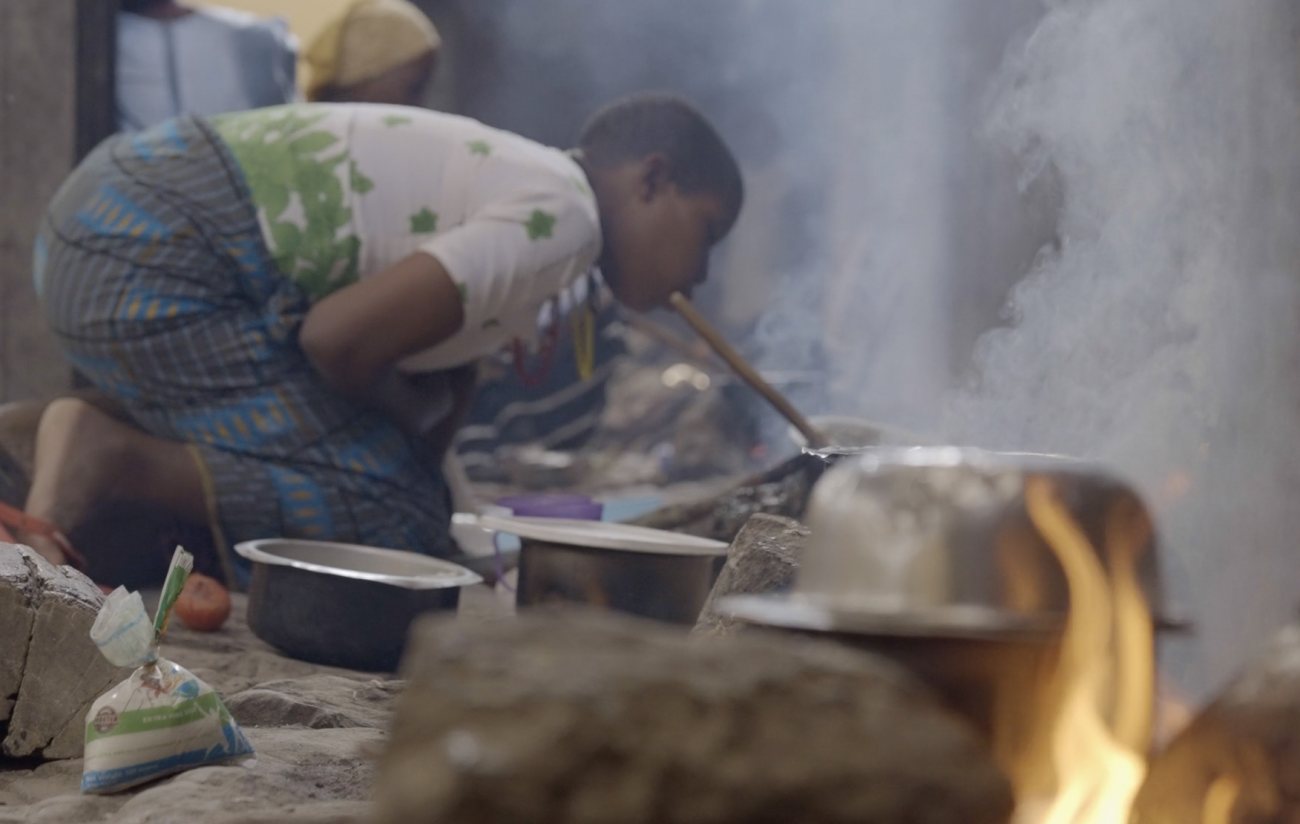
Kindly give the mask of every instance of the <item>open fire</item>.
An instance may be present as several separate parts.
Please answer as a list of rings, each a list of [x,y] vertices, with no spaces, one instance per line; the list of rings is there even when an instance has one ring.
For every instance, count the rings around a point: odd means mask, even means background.
[[[1026,759],[1050,753],[1049,795],[1042,796],[1042,785],[1021,788],[1018,824],[1120,824],[1129,820],[1130,807],[1145,775],[1145,755],[1150,737],[1154,679],[1153,622],[1137,576],[1137,561],[1150,536],[1150,523],[1139,507],[1126,498],[1114,505],[1105,525],[1105,556],[1098,553],[1060,498],[1051,479],[1032,476],[1026,479],[1024,496],[1029,517],[1062,565],[1070,593],[1070,608],[1055,665],[1045,679],[1040,729],[1047,738],[1024,749]],[[1019,776],[1033,775],[1033,765],[1018,764],[1013,772]]]

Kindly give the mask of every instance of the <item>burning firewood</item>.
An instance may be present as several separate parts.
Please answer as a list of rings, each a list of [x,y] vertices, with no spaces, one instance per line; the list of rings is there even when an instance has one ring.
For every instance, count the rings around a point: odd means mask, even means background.
[[[1135,811],[1141,824],[1244,824],[1248,822],[1286,822],[1300,819],[1300,789],[1295,780],[1300,771],[1300,731],[1295,720],[1300,713],[1300,626],[1291,626],[1280,632],[1262,658],[1246,668],[1230,685],[1191,722],[1151,763],[1148,776],[1136,799]]]

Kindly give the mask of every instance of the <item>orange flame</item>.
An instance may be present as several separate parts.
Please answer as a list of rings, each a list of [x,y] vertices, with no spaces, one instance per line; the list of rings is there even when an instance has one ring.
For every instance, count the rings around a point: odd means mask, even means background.
[[[1238,779],[1230,775],[1222,775],[1210,786],[1205,798],[1202,811],[1202,824],[1230,824],[1232,819],[1232,813],[1241,790],[1241,785]]]
[[[1154,672],[1150,614],[1136,577],[1136,560],[1148,537],[1141,527],[1146,518],[1136,503],[1111,516],[1106,536],[1111,568],[1109,576],[1096,551],[1061,499],[1052,480],[1033,475],[1026,480],[1025,498],[1028,515],[1063,567],[1070,594],[1070,610],[1062,636],[1060,654],[1048,693],[1057,697],[1042,727],[1051,736],[1050,749],[1056,780],[1055,793],[1040,814],[1041,802],[1025,799],[1018,818],[1036,824],[1124,824],[1145,773],[1144,753],[1150,733]]]

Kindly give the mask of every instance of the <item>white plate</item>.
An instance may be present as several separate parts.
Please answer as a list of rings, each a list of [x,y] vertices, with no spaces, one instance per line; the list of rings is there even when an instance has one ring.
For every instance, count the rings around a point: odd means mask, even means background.
[[[617,523],[582,520],[484,515],[478,520],[481,526],[532,540],[592,548],[675,555],[702,556],[720,556],[726,554],[728,547],[725,543],[689,535]]]

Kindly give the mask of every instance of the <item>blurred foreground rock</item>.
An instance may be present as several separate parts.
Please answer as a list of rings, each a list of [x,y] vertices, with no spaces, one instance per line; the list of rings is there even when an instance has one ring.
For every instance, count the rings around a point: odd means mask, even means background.
[[[712,589],[693,632],[698,635],[720,637],[732,634],[737,621],[714,611],[719,599],[735,595],[772,593],[786,590],[793,586],[810,530],[793,519],[761,514],[753,515],[738,534],[728,550],[727,560]]]
[[[0,723],[5,729],[0,751],[7,757],[75,758],[81,756],[84,740],[84,718],[91,702],[130,673],[107,662],[90,639],[89,632],[104,597],[100,591],[86,576],[67,567],[52,565],[26,547],[0,543]]]
[[[1154,759],[1135,805],[1139,824],[1181,824],[1214,821],[1223,824],[1247,824],[1300,821],[1300,625],[1282,630],[1264,657],[1249,667]]]
[[[542,612],[515,621],[468,626],[443,618],[423,620],[415,626],[402,673],[409,682],[400,700],[376,785],[376,821],[388,823],[493,824],[729,824],[733,822],[980,824],[1009,821],[1012,809],[1011,791],[976,735],[902,670],[882,660],[836,646],[752,633],[722,642],[689,638],[660,626],[620,616]]]

